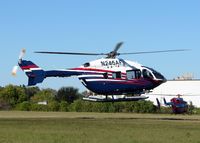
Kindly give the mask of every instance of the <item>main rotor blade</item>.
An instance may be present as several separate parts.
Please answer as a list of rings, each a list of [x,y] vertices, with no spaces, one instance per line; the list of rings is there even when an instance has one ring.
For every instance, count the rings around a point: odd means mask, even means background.
[[[114,58],[120,54],[118,53],[117,52],[121,46],[122,46],[123,42],[119,42],[115,47],[114,50],[109,53],[108,53],[106,58]]]
[[[119,42],[121,43],[118,43],[112,52],[114,53],[118,53],[117,52],[121,46],[122,46],[123,42]]]
[[[34,53],[48,54],[61,54],[74,55],[89,55],[93,56],[104,55],[108,55],[104,53],[83,53],[69,52],[54,52],[40,51],[35,51]]]
[[[139,52],[125,53],[118,53],[119,55],[123,55],[136,54],[144,54],[155,53],[159,53],[172,52],[179,52],[184,51],[188,51],[191,49],[177,49],[173,50],[165,50],[153,51],[149,51]]]
[[[33,53],[49,54],[59,54],[74,55],[83,55],[94,56],[103,55],[107,55],[107,59],[109,56],[109,58],[121,55],[139,54],[143,54],[156,53],[172,52],[179,52],[184,51],[188,51],[191,49],[182,49],[168,50],[152,51],[135,52],[127,53],[117,53],[117,51],[121,46],[123,43],[124,42],[119,42],[121,43],[118,43],[114,50],[115,51],[113,51],[109,53],[90,53],[74,52],[56,52],[40,51],[36,51]]]

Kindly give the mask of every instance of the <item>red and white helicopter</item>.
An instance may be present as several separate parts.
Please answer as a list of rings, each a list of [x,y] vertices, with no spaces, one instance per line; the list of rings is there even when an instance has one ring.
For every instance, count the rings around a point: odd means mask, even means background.
[[[44,79],[48,77],[64,77],[77,76],[84,86],[91,91],[102,96],[90,96],[86,98],[83,98],[84,100],[104,102],[125,101],[135,101],[145,99],[149,97],[143,96],[140,95],[148,92],[166,81],[165,77],[160,73],[153,69],[132,61],[122,59],[117,57],[118,55],[138,54],[153,53],[170,52],[185,51],[186,49],[169,50],[159,51],[138,52],[126,53],[118,53],[119,49],[123,43],[121,42],[116,45],[113,51],[106,53],[85,53],[63,52],[54,52],[38,51],[34,53],[51,54],[57,54],[80,55],[86,55],[90,56],[90,55],[94,56],[101,55],[106,57],[85,63],[79,67],[75,68],[68,69],[52,70],[44,70],[32,62],[31,61],[23,60],[22,58],[26,50],[22,50],[21,55],[20,53],[18,64],[21,69],[25,72],[28,77],[28,86],[32,86],[43,82]],[[12,73],[16,75],[17,67],[16,65],[13,69]]]
[[[170,102],[166,102],[166,100],[167,99],[163,98],[164,104],[166,106],[171,106],[172,112],[175,114],[180,114],[187,113],[188,109],[188,105],[189,106],[187,102],[183,100],[185,99],[181,98],[182,95],[178,94],[179,95],[175,95],[178,97],[174,97],[170,99]],[[158,98],[156,98],[157,103],[159,110],[161,106],[160,100],[159,102]],[[173,95],[164,95],[167,96],[175,96]]]

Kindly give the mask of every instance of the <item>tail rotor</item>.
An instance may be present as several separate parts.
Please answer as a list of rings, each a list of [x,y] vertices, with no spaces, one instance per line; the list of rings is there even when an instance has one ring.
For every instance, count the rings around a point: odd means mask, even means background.
[[[19,56],[19,61],[18,62],[20,63],[26,52],[26,49],[23,48],[20,53]]]
[[[23,48],[20,53],[19,55],[18,62],[19,63],[21,63],[22,59],[24,56],[26,52],[26,49]],[[14,76],[18,75],[17,74],[17,73],[19,66],[17,65],[15,65],[12,70],[11,74]]]

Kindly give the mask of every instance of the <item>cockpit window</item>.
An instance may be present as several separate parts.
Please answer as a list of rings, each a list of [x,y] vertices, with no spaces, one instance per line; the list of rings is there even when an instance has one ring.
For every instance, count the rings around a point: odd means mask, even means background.
[[[153,75],[146,69],[143,69],[142,74],[143,72],[143,77],[146,78],[148,78],[153,79]]]
[[[89,64],[88,62],[83,65],[85,67],[89,67],[90,66],[90,62]]]

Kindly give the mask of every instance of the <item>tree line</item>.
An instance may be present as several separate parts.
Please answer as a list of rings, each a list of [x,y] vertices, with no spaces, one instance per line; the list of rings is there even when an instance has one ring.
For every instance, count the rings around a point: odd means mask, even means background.
[[[90,102],[81,100],[85,93],[86,92],[80,93],[78,89],[73,87],[62,87],[57,90],[49,88],[43,89],[38,88],[40,87],[31,87],[11,85],[8,85],[4,87],[0,87],[0,110],[10,110],[33,111],[51,111],[74,112],[121,112],[144,113],[171,113],[171,108],[162,108],[159,111],[156,106],[152,102],[143,100],[143,101],[122,102],[106,103],[102,103]],[[191,113],[200,113],[200,111],[196,108],[192,108]]]

